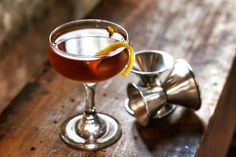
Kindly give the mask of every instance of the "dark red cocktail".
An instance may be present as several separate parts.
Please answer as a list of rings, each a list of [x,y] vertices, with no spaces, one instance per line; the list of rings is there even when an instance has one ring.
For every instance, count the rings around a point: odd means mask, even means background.
[[[50,45],[49,49],[48,54],[50,62],[54,68],[58,72],[64,76],[71,79],[83,82],[96,82],[105,80],[114,76],[122,70],[128,61],[128,53],[126,49],[124,49],[112,52],[109,56],[105,57],[98,56],[96,53],[105,47],[111,44],[120,40],[124,40],[124,37],[119,33],[113,34],[114,37],[109,37],[109,33],[107,29],[99,28],[97,29],[84,29],[66,33],[60,36],[53,41],[54,47]],[[85,36],[89,33],[90,32],[89,36]]]

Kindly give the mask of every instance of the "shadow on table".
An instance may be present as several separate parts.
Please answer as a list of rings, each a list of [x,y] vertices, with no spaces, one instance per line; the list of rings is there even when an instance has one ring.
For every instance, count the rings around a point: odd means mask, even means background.
[[[178,107],[175,112],[171,115],[165,118],[161,119],[153,119],[148,126],[144,127],[137,122],[135,122],[133,126],[133,130],[134,134],[137,134],[137,140],[136,147],[142,147],[140,149],[146,149],[150,155],[150,153],[160,156],[179,155],[184,155],[190,156],[194,154],[197,150],[202,135],[204,131],[204,127],[203,123],[195,113],[191,110],[180,107]]]

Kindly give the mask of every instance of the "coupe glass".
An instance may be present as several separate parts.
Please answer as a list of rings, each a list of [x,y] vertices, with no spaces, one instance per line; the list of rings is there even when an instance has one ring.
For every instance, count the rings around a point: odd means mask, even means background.
[[[103,20],[93,19],[89,19],[85,20],[80,20],[69,22],[58,27],[52,31],[49,37],[49,46],[48,55],[50,63],[56,71],[67,78],[78,81],[83,83],[86,91],[86,106],[83,113],[68,119],[62,126],[61,138],[70,146],[86,150],[97,150],[109,146],[121,137],[121,128],[119,122],[111,116],[103,113],[97,113],[95,109],[94,99],[96,83],[110,78],[118,74],[126,65],[128,61],[128,51],[124,48],[120,48],[110,53],[107,57],[97,55],[97,52],[111,44],[118,41],[128,42],[128,35],[125,29],[115,23]],[[108,31],[111,27],[115,32]]]

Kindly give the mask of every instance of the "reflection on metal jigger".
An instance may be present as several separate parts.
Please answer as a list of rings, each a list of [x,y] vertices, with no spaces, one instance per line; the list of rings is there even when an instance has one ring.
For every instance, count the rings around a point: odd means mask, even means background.
[[[127,92],[132,93],[128,95],[130,102],[130,106],[140,124],[147,125],[151,117],[159,110],[168,103],[173,103],[193,109],[197,110],[200,108],[201,104],[200,91],[194,75],[190,66],[185,60],[179,59],[181,60],[177,60],[172,71],[169,75],[166,80],[162,85],[162,87],[155,87],[145,90],[141,89],[134,84],[130,83],[128,86],[129,91]]]
[[[154,87],[160,87],[162,82],[161,80],[166,78],[170,72],[174,64],[173,59],[170,55],[165,52],[156,50],[145,50],[141,51],[137,51],[135,56],[136,60],[135,59],[135,64],[132,70],[133,73],[140,77],[139,81],[135,86],[141,90],[147,90]],[[154,116],[154,118],[162,118],[166,116],[172,112],[177,107],[174,105],[169,103],[159,109]],[[124,106],[127,112],[131,114],[132,115],[134,115],[134,113],[130,107],[133,102],[132,103],[128,97],[125,101]],[[133,89],[129,89],[130,86],[127,86],[127,95],[131,94],[133,94],[129,91]]]

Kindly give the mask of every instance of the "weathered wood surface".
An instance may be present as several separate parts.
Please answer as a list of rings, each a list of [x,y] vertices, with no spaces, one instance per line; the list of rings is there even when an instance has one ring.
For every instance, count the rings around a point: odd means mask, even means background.
[[[41,18],[37,17],[31,17],[33,20],[30,21],[27,16],[28,21],[18,19],[26,24],[23,26],[14,21],[14,17],[12,20],[11,27],[14,27],[15,30],[21,30],[16,33],[15,31],[11,32],[7,32],[12,34],[6,37],[3,31],[1,34],[5,41],[4,43],[0,43],[0,87],[0,114],[6,106],[19,92],[24,86],[31,77],[40,70],[45,63],[47,59],[47,55],[43,54],[47,49],[47,43],[49,32],[58,25],[67,21],[72,17],[71,6],[70,4],[66,4],[59,2],[55,4],[55,8],[51,7],[51,10],[45,9],[43,13],[37,13],[42,14]],[[7,13],[13,17],[12,13]],[[55,18],[55,16],[60,16],[60,18]],[[5,30],[3,28],[0,32]],[[37,10],[41,12],[41,9]],[[20,15],[17,16],[19,19]]]
[[[181,108],[178,108],[170,117],[157,121],[153,121],[148,127],[142,127],[134,121],[136,120],[124,111],[123,103],[126,96],[125,90],[128,82],[134,82],[138,79],[132,74],[125,79],[118,76],[105,82],[100,83],[97,87],[97,110],[110,114],[117,118],[122,125],[123,133],[119,141],[107,148],[96,152],[89,152],[73,149],[64,144],[59,138],[60,126],[65,119],[71,116],[82,112],[84,105],[84,91],[81,85],[76,82],[68,80],[59,75],[47,64],[45,68],[35,81],[29,82],[16,98],[13,100],[0,116],[0,156],[4,157],[49,156],[69,156],[73,157],[84,156],[143,156],[147,157],[152,156],[224,156],[232,133],[234,123],[230,123],[234,120],[234,113],[233,96],[229,94],[231,90],[229,85],[223,90],[230,72],[235,57],[236,31],[236,12],[234,12],[236,4],[233,0],[225,1],[220,0],[218,1],[211,0],[207,1],[163,0],[148,0],[142,1],[133,0],[125,1],[105,0],[87,17],[107,19],[122,24],[129,32],[131,43],[136,50],[147,49],[159,49],[167,51],[176,58],[184,58],[189,61],[196,73],[202,93],[202,106],[200,110],[195,112]],[[224,104],[225,99],[230,103]],[[212,146],[213,142],[217,147]],[[222,137],[226,138],[222,142]],[[221,128],[223,125],[225,129]],[[220,132],[215,131],[219,129]]]
[[[228,150],[230,145],[230,141],[235,140],[233,139],[232,138],[235,130],[236,124],[236,99],[235,95],[236,83],[235,81],[236,77],[236,60],[234,60],[234,63],[227,81],[217,106],[216,107],[214,112],[207,127],[209,128],[204,132],[204,137],[200,145],[200,148],[198,154],[200,156],[225,156],[227,151]],[[232,154],[232,156],[236,156],[236,154]]]

